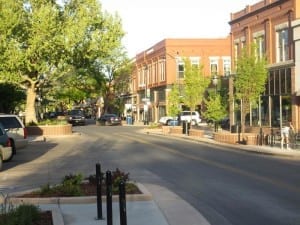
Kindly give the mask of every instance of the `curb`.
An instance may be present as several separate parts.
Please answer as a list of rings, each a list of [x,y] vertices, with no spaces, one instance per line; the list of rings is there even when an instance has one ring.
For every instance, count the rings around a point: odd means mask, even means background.
[[[78,204],[93,203],[97,203],[97,196],[90,196],[68,197],[51,197],[47,198],[47,197],[42,198],[32,197],[34,198],[26,197],[17,197],[18,195],[22,195],[36,190],[38,189],[32,189],[34,190],[29,190],[27,191],[14,193],[10,198],[9,196],[9,202],[13,204],[22,204],[26,203],[39,205],[37,204],[58,204],[56,205],[63,204]],[[126,200],[129,201],[148,201],[152,200],[152,196],[150,192],[148,191],[144,185],[140,183],[136,183],[137,186],[142,193],[140,194],[127,194],[126,196]],[[117,195],[113,195],[111,199],[115,202],[119,201],[119,197]],[[102,196],[102,200],[106,200],[106,196]]]
[[[291,150],[281,149],[274,147],[263,146],[251,145],[230,144],[226,143],[218,142],[212,139],[203,137],[196,137],[184,135],[177,134],[171,135],[173,134],[165,134],[160,131],[151,131],[151,129],[142,129],[141,132],[144,133],[152,135],[165,136],[172,138],[180,138],[188,141],[199,142],[209,144],[217,145],[221,147],[222,146],[230,147],[244,152],[259,154],[270,155],[285,157],[294,158],[300,158],[300,151],[295,150]]]
[[[38,205],[49,204],[53,204],[53,206],[50,210],[52,213],[52,217],[53,225],[64,225],[64,221],[63,218],[62,213],[59,207],[62,204],[82,204],[97,203],[97,196],[77,197],[62,197],[40,198],[36,198],[16,197],[19,195],[25,194],[34,191],[38,189],[34,189],[21,192],[17,192],[13,193],[11,197],[9,197],[9,203],[18,205],[19,204],[31,204]],[[126,201],[149,201],[153,200],[152,194],[148,191],[144,185],[140,183],[136,183],[139,189],[143,193],[139,194],[130,194],[126,195]],[[112,199],[113,202],[119,202],[119,196],[113,194]],[[102,196],[102,201],[106,201],[106,196]],[[0,201],[1,204],[1,198]]]

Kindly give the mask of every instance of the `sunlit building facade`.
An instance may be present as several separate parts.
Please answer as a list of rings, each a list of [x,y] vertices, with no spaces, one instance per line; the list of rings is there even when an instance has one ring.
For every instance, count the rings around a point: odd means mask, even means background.
[[[259,107],[252,110],[249,116],[252,118],[246,122],[252,121],[252,126],[280,127],[288,121],[292,121],[296,129],[299,130],[300,114],[299,108],[300,98],[300,0],[264,0],[252,5],[246,6],[243,10],[231,14],[231,19],[229,23],[231,27],[231,47],[232,69],[234,74],[235,62],[241,52],[241,49],[255,42],[258,48],[257,53],[258,57],[262,56],[266,56],[268,63],[268,77],[264,92],[259,99]],[[239,120],[236,106],[233,101],[230,108],[231,124],[238,123]]]
[[[175,83],[179,83],[179,89],[182,87],[184,78],[184,67],[183,58],[189,58],[192,64],[203,66],[203,71],[204,75],[210,77],[214,74],[220,76],[224,76],[231,73],[230,36],[216,39],[165,39],[142,52],[136,55],[135,62],[135,67],[131,79],[133,91],[132,100],[132,111],[136,121],[141,121],[158,122],[160,117],[167,115],[167,108],[168,94]],[[201,107],[199,103],[198,112]]]

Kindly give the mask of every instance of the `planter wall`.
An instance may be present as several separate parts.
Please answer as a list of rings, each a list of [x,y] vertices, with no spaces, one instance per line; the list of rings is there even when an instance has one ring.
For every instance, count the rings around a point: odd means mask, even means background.
[[[204,135],[204,131],[203,130],[193,129],[191,128],[189,131],[189,136],[203,137]]]
[[[258,136],[252,133],[245,133],[241,134],[235,133],[221,132],[217,132],[219,133],[214,133],[214,140],[220,142],[232,144],[243,143],[249,145],[257,145],[258,143]]]
[[[34,135],[41,136],[49,136],[54,135],[52,136],[59,135],[68,135],[72,134],[72,126],[71,124],[68,124],[64,125],[52,125],[34,126],[29,126],[27,127],[28,135],[31,135],[36,136]]]
[[[180,126],[162,126],[162,133],[165,134],[182,134],[182,127]]]

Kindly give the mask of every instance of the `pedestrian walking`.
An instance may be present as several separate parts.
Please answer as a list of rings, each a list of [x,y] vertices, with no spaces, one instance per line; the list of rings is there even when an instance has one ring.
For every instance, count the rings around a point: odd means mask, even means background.
[[[295,135],[293,124],[292,126],[292,122],[289,122],[289,123],[282,127],[281,132],[281,148],[283,148],[285,144],[286,145],[286,149],[290,149],[290,143],[294,141],[294,133]]]

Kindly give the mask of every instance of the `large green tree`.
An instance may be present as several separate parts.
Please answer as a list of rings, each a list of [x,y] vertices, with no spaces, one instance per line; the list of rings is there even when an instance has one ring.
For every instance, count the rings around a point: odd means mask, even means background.
[[[26,123],[33,121],[37,121],[35,109],[35,101],[37,93],[45,83],[50,84],[58,81],[60,77],[71,74],[81,75],[83,77],[96,76],[100,81],[103,74],[101,71],[102,65],[99,65],[102,59],[109,56],[113,50],[119,47],[124,33],[121,28],[121,23],[120,19],[117,15],[113,16],[101,11],[101,6],[97,0],[72,0],[64,1],[64,4],[59,5],[53,0],[0,0],[0,49],[2,53],[0,57],[0,79],[16,83],[27,90],[26,111]]]
[[[240,101],[241,116],[241,120],[242,132],[246,131],[245,130],[245,121],[246,115],[250,112],[251,104],[257,102],[260,96],[264,90],[268,74],[266,66],[266,59],[263,57],[258,57],[256,53],[257,51],[257,47],[254,43],[249,46],[244,48],[241,55],[237,60],[236,65],[236,75],[234,78],[234,88],[235,92],[234,93],[235,99]]]

